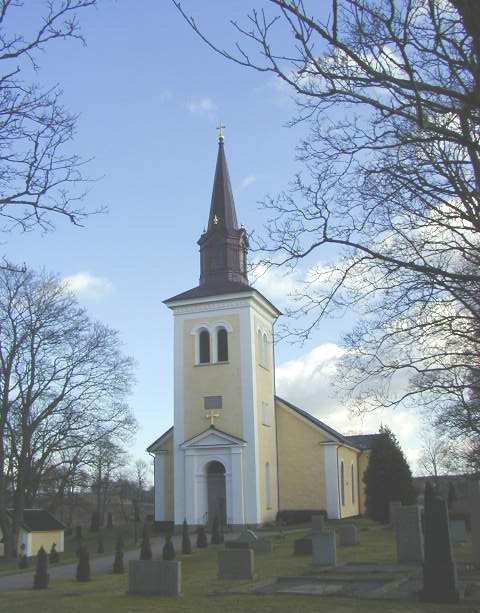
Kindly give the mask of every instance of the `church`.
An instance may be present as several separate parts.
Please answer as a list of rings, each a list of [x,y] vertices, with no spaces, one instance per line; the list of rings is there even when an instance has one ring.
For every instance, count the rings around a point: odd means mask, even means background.
[[[329,518],[343,518],[363,514],[365,510],[363,475],[368,464],[369,450],[376,435],[345,436],[275,393],[274,324],[281,313],[263,294],[249,284],[247,273],[248,238],[244,227],[238,223],[224,148],[224,136],[220,129],[218,151],[208,225],[198,241],[200,256],[200,277],[198,286],[163,301],[173,314],[174,336],[174,424],[146,449],[154,458],[155,521],[179,527],[185,518],[190,526],[210,524],[215,517],[228,526],[258,526],[275,521],[279,511],[325,511]]]

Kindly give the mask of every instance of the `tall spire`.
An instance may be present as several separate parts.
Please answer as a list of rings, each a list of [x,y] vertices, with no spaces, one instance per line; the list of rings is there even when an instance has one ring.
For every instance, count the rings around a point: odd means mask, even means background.
[[[229,175],[227,163],[224,148],[224,136],[223,131],[224,127],[221,123],[219,128],[218,151],[214,181],[208,226],[209,231],[215,226],[220,226],[229,231],[238,229],[238,225],[233,195]]]
[[[237,283],[248,284],[246,265],[247,237],[243,226],[239,229],[224,147],[224,127],[221,123],[219,127],[218,150],[212,196],[207,230],[202,235],[198,242],[200,246],[201,266],[200,285],[221,285],[227,283]]]

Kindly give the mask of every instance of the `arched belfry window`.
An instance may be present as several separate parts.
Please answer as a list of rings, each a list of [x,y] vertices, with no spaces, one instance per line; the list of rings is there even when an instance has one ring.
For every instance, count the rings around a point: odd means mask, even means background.
[[[210,363],[210,334],[208,330],[202,329],[199,334],[199,363],[202,364]]]
[[[343,507],[345,504],[345,478],[344,463],[345,462],[341,461],[340,472],[341,492],[341,503]]]
[[[226,328],[219,328],[217,331],[217,362],[224,362],[228,361],[228,334]]]

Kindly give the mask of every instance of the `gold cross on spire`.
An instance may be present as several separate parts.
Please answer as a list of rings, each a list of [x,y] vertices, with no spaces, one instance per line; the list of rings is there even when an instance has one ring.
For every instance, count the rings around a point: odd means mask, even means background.
[[[218,130],[219,134],[218,138],[219,142],[219,143],[224,141],[224,130],[226,126],[220,121],[219,125],[215,128]]]
[[[212,410],[210,410],[205,413],[205,418],[210,420],[210,425],[213,426],[214,424],[214,420],[219,417],[220,417],[220,414]]]

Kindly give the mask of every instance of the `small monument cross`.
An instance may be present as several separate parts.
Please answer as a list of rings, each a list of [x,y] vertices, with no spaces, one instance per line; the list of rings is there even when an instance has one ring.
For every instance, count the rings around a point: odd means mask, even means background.
[[[214,420],[219,417],[220,417],[220,414],[212,410],[210,410],[205,413],[205,418],[210,420],[210,425],[213,426],[214,424]]]
[[[219,134],[218,138],[219,142],[223,142],[224,140],[224,130],[226,126],[220,122],[218,126],[215,128],[218,130]]]

